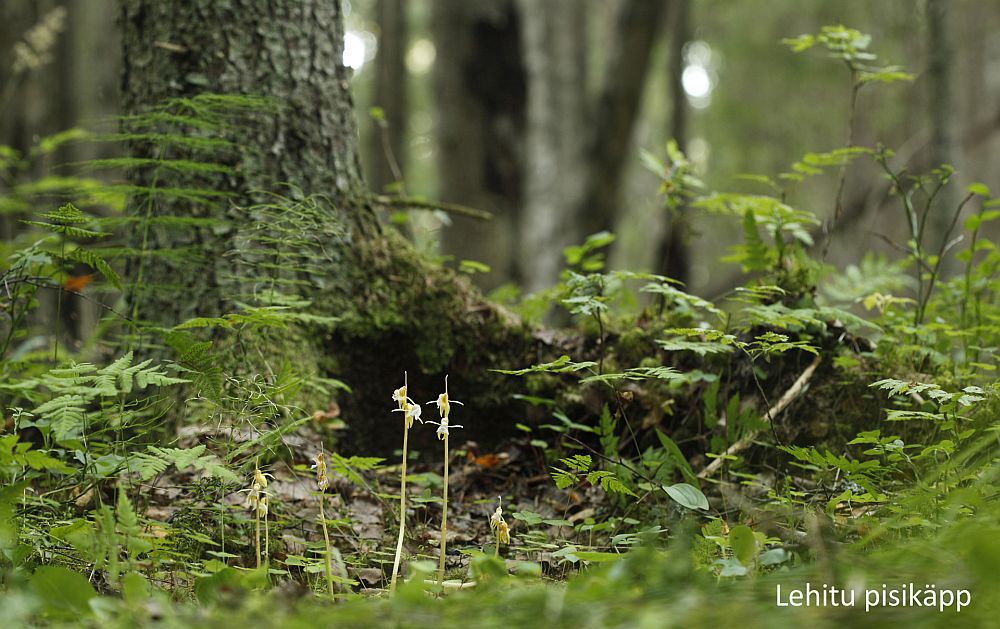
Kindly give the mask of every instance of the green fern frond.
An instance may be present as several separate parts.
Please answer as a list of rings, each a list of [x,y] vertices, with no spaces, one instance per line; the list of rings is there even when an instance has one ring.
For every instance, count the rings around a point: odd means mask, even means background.
[[[96,159],[77,164],[93,170],[114,169],[128,170],[148,168],[169,170],[177,173],[212,174],[234,174],[233,168],[221,164],[180,159],[163,159],[128,157]]]
[[[114,184],[108,186],[107,190],[116,193],[141,197],[158,198],[168,198],[186,201],[197,204],[209,204],[228,197],[232,196],[232,193],[208,188],[147,186],[132,184]]]
[[[91,250],[80,248],[75,248],[65,252],[63,256],[66,259],[77,261],[88,265],[100,272],[113,286],[119,290],[123,290],[123,284],[120,277],[112,268],[103,257]]]
[[[214,477],[227,482],[238,483],[242,480],[238,475],[227,467],[214,454],[206,453],[206,447],[203,443],[188,449],[176,448],[163,448],[155,446],[148,446],[147,452],[134,455],[129,462],[130,472],[137,473],[142,480],[149,480],[173,466],[179,471],[184,471],[190,468],[203,471]]]
[[[85,223],[92,219],[71,203],[68,203],[51,212],[46,212],[39,215],[44,220],[64,225]]]
[[[238,149],[238,145],[234,143],[220,138],[192,135],[150,132],[126,132],[104,135],[93,139],[103,142],[121,143],[125,142],[136,143],[147,143],[157,146],[171,146],[206,152],[217,152]]]
[[[110,233],[97,231],[66,225],[61,225],[37,221],[22,220],[21,223],[42,228],[52,233],[59,234],[75,238],[103,238],[111,235]]]

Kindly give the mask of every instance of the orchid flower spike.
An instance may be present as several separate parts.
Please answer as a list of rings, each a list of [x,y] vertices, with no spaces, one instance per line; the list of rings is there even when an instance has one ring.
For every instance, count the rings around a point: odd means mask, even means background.
[[[316,470],[316,478],[318,487],[321,492],[325,492],[329,486],[329,481],[325,454],[321,451],[316,455],[314,464],[311,468]]]
[[[436,404],[441,419],[440,423],[429,421],[427,423],[437,424],[439,427],[436,432],[439,440],[443,440],[450,435],[449,428],[462,428],[465,426],[459,425],[449,425],[449,416],[452,403],[464,406],[462,402],[449,399],[448,390],[448,378],[446,375],[445,382],[445,392],[438,396],[437,400],[428,402],[427,404]]]
[[[246,508],[252,511],[256,511],[259,517],[265,517],[268,512],[268,496],[266,490],[268,483],[267,478],[268,474],[262,472],[258,467],[254,472],[254,478],[249,489],[243,490],[248,492],[246,503]]]
[[[398,408],[393,410],[393,412],[403,412],[406,430],[412,428],[415,419],[423,423],[421,418],[422,408],[407,396],[407,384],[393,392],[392,399],[398,403]]]
[[[503,517],[502,502],[502,497],[499,497],[500,503],[490,519],[490,527],[496,534],[498,544],[510,544],[510,536],[509,527]]]
[[[495,530],[500,522],[503,521],[502,496],[499,496],[498,499],[499,503],[497,508],[490,518],[490,527]]]

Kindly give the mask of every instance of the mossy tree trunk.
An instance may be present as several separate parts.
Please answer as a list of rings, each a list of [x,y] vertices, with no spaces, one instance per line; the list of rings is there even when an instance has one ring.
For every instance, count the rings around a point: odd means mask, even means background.
[[[215,177],[211,184],[232,194],[227,203],[205,207],[177,201],[157,203],[155,212],[226,219],[230,229],[150,230],[145,247],[162,250],[193,245],[204,253],[200,265],[159,262],[146,264],[141,282],[160,289],[141,292],[139,318],[166,327],[196,315],[215,315],[232,308],[229,275],[251,272],[228,261],[242,222],[250,219],[242,209],[261,199],[247,191],[272,191],[291,196],[322,195],[321,218],[341,236],[325,246],[333,252],[322,275],[298,290],[322,312],[341,318],[334,330],[303,335],[295,351],[281,350],[299,371],[341,378],[354,392],[340,403],[354,443],[368,452],[390,450],[397,446],[399,418],[389,413],[391,391],[400,385],[404,368],[410,372],[410,391],[431,400],[450,371],[453,396],[466,402],[468,437],[485,438],[509,431],[502,409],[515,383],[489,375],[488,368],[521,365],[532,359],[533,337],[523,325],[487,302],[463,280],[420,257],[393,229],[383,229],[368,202],[359,164],[349,69],[342,65],[343,27],[341,2],[326,0],[266,3],[255,0],[192,0],[178,4],[152,0],[124,0],[122,16],[124,60],[122,91],[126,113],[143,112],[167,99],[207,92],[268,97],[279,106],[275,112],[228,132],[243,147],[234,160],[232,173]],[[150,207],[133,203],[133,214],[148,212]],[[148,175],[135,174],[136,182],[148,184]],[[139,279],[133,263],[130,279]]]

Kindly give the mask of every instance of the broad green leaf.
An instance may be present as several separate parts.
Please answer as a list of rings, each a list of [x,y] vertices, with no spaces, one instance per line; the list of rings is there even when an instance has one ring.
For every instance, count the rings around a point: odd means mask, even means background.
[[[732,528],[729,535],[729,542],[735,556],[742,565],[749,567],[752,563],[757,553],[757,543],[755,535],[752,529],[745,525],[739,525]]]
[[[60,617],[71,618],[92,613],[88,602],[97,595],[95,589],[84,575],[60,566],[41,566],[30,576],[30,587],[42,604],[45,614]]]
[[[693,510],[701,509],[706,511],[710,508],[707,498],[700,490],[693,486],[686,483],[679,483],[672,485],[663,485],[662,487],[667,494],[680,505]]]

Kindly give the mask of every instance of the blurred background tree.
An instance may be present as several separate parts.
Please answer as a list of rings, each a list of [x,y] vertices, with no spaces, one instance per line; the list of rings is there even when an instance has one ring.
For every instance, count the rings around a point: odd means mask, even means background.
[[[999,187],[996,151],[1000,137],[1000,6],[969,1],[909,0],[847,4],[830,0],[741,0],[724,6],[699,0],[554,0],[546,3],[509,0],[354,0],[348,4],[345,60],[351,67],[367,179],[374,190],[465,204],[494,213],[491,223],[417,210],[394,216],[421,248],[450,258],[450,265],[473,259],[490,267],[472,278],[487,291],[514,284],[530,292],[555,282],[565,246],[604,228],[618,234],[611,255],[612,266],[666,272],[687,281],[692,292],[711,295],[727,288],[738,269],[717,265],[717,254],[739,238],[730,225],[682,209],[670,217],[655,193],[659,181],[640,164],[639,149],[660,153],[668,140],[675,137],[707,184],[715,188],[752,190],[754,185],[736,178],[743,173],[775,174],[787,169],[789,156],[841,146],[846,136],[849,78],[819,56],[789,55],[779,40],[840,22],[860,28],[878,40],[880,55],[916,73],[917,81],[859,95],[855,142],[869,146],[879,141],[897,151],[896,161],[919,173],[945,161],[958,167],[960,184],[976,181]],[[118,4],[112,0],[12,0],[0,6],[0,79],[3,83],[0,143],[26,149],[34,139],[119,112]],[[888,202],[888,186],[873,167],[850,167],[842,217],[834,226],[828,262],[840,266],[860,260],[867,252],[890,252],[879,234],[898,239],[903,229],[894,213],[880,211]],[[795,202],[832,216],[837,177],[819,177],[797,188]],[[46,165],[70,164],[89,157],[70,144]],[[8,238],[17,227],[13,215],[4,215],[1,226]],[[939,198],[941,216],[956,199]]]

